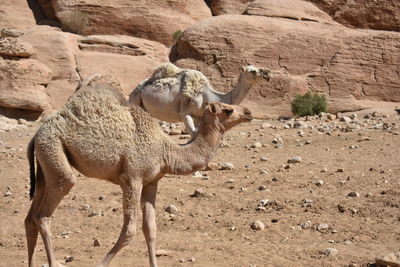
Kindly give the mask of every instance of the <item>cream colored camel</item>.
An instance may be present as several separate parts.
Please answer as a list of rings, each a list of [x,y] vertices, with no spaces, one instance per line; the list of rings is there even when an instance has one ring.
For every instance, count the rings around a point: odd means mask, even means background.
[[[55,257],[50,237],[50,218],[64,196],[68,194],[77,179],[72,170],[71,166],[87,176],[106,180],[121,186],[123,199],[123,226],[118,240],[98,266],[107,266],[116,254],[131,241],[136,232],[136,220],[140,206],[143,214],[143,231],[148,248],[150,266],[157,266],[155,251],[156,232],[155,203],[158,181],[166,174],[190,174],[204,167],[212,157],[224,132],[238,124],[252,119],[250,111],[244,107],[219,103],[211,103],[207,105],[198,130],[193,140],[185,145],[177,144],[164,134],[156,121],[139,107],[129,107],[122,94],[102,77],[88,85],[81,88],[71,97],[60,111],[52,115],[42,124],[28,146],[28,156],[30,165],[31,187],[30,195],[33,201],[25,221],[28,249],[29,266],[34,267],[34,254],[38,233],[42,236],[50,267],[60,266]],[[35,176],[34,153],[37,160],[37,171]]]
[[[194,117],[198,122],[207,104],[213,102],[220,102],[230,104],[239,104],[247,95],[251,87],[255,84],[263,80],[271,81],[272,76],[272,72],[266,69],[259,69],[253,66],[247,66],[243,67],[237,84],[231,92],[223,93],[214,90],[211,86],[207,78],[201,72],[190,69],[180,69],[173,64],[168,62],[161,65],[156,69],[151,77],[145,80],[132,91],[129,97],[129,103],[132,105],[139,105],[153,116],[160,120],[170,122],[176,122],[180,121],[184,122],[187,132],[193,136],[196,128],[193,119]]]

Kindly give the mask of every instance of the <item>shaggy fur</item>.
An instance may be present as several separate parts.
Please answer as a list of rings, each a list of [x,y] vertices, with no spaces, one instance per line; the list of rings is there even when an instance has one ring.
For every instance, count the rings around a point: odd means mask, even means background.
[[[158,181],[166,174],[189,174],[204,167],[211,158],[224,132],[238,124],[252,119],[250,111],[246,108],[218,103],[208,104],[198,132],[193,140],[185,145],[177,145],[164,134],[154,119],[139,107],[129,107],[120,91],[115,89],[116,85],[108,82],[104,77],[84,84],[67,102],[61,110],[48,117],[39,129],[28,146],[28,156],[31,169],[31,189],[32,205],[25,222],[28,245],[29,266],[34,266],[34,254],[38,231],[42,236],[50,266],[58,266],[53,250],[50,238],[49,219],[63,198],[77,181],[71,166],[87,176],[106,180],[119,185],[122,189],[124,221],[119,238],[113,247],[98,266],[107,266],[120,249],[128,244],[135,234],[138,209],[142,206],[143,218],[143,230],[148,247],[150,266],[157,266],[155,255],[155,238],[156,234],[155,213],[155,199]],[[34,153],[37,159],[37,171],[35,176],[34,167]]]
[[[245,97],[248,93],[251,87],[262,80],[270,81],[273,73],[266,69],[259,69],[253,66],[246,66],[242,68],[238,83],[233,90],[227,93],[221,93],[214,90],[206,77],[201,72],[190,69],[181,69],[170,63],[164,63],[157,68],[151,77],[145,80],[134,89],[130,95],[129,100],[130,105],[139,105],[153,116],[161,120],[171,122],[176,122],[181,121],[185,123],[186,131],[194,136],[196,128],[194,124],[193,117],[199,122],[207,103],[215,102],[221,102],[229,104],[239,104]]]

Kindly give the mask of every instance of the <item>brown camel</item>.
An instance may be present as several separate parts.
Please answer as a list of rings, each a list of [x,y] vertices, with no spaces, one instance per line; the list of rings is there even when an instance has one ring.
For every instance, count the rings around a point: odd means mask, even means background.
[[[44,243],[50,267],[62,265],[56,259],[51,243],[49,221],[51,216],[64,196],[68,194],[76,181],[71,165],[85,176],[100,178],[121,186],[123,198],[123,226],[118,240],[98,266],[107,266],[120,249],[127,245],[136,233],[136,219],[141,205],[143,216],[143,231],[148,247],[150,266],[157,266],[155,251],[156,230],[155,211],[155,203],[158,181],[166,174],[190,174],[204,167],[212,157],[224,132],[242,122],[250,121],[252,117],[249,109],[239,106],[220,103],[211,103],[207,106],[198,131],[193,140],[184,145],[177,144],[163,133],[156,121],[139,107],[129,107],[126,100],[114,84],[109,83],[103,76],[92,82],[84,84],[67,102],[62,109],[49,117],[38,130],[28,146],[28,155],[30,166],[32,204],[25,221],[28,248],[29,266],[34,267],[34,252],[39,231]],[[37,160],[37,171],[35,176],[34,153]]]

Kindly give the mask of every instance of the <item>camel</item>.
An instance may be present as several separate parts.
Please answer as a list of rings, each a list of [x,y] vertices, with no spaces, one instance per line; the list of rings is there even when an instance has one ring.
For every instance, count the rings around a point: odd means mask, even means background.
[[[25,220],[29,266],[34,267],[35,250],[38,234],[42,237],[50,267],[63,266],[56,260],[50,237],[50,218],[62,199],[67,195],[77,180],[72,167],[86,176],[105,180],[120,185],[122,191],[123,217],[123,225],[117,242],[97,266],[106,267],[117,253],[130,242],[136,233],[136,220],[141,206],[143,219],[142,228],[148,249],[150,267],[157,267],[155,251],[156,233],[155,204],[158,181],[166,174],[186,175],[201,169],[210,161],[224,133],[235,125],[252,120],[251,112],[245,107],[220,103],[209,103],[206,107],[198,130],[194,138],[187,144],[176,143],[166,135],[153,117],[139,107],[130,107],[127,101],[119,90],[103,76],[85,84],[71,96],[62,109],[49,116],[38,129],[28,146],[31,186],[30,195],[32,203]],[[36,155],[37,169],[35,175],[35,156]]]
[[[199,122],[207,103],[220,102],[230,104],[237,104],[241,103],[248,93],[252,86],[264,79],[270,81],[273,77],[272,72],[266,69],[259,69],[251,65],[243,67],[237,84],[231,92],[223,93],[214,90],[205,75],[198,71],[190,69],[181,69],[169,62],[159,66],[150,77],[141,82],[130,94],[129,99],[129,104],[140,106],[156,118],[163,121],[172,122],[184,122],[186,130],[193,137],[196,130],[194,120]]]

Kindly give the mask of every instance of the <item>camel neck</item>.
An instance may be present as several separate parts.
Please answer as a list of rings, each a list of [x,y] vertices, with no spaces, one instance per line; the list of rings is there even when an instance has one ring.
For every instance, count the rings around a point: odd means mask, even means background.
[[[165,173],[174,174],[189,174],[201,169],[211,160],[222,136],[222,129],[220,129],[215,125],[210,124],[203,120],[200,125],[199,129],[193,140],[186,144],[182,145],[171,143],[165,157],[166,168]]]
[[[254,83],[254,81],[249,80],[246,76],[246,75],[241,74],[236,85],[235,86],[231,91],[221,95],[220,98],[220,102],[226,103],[229,104],[238,104],[242,102],[247,95],[248,95],[249,91]]]

